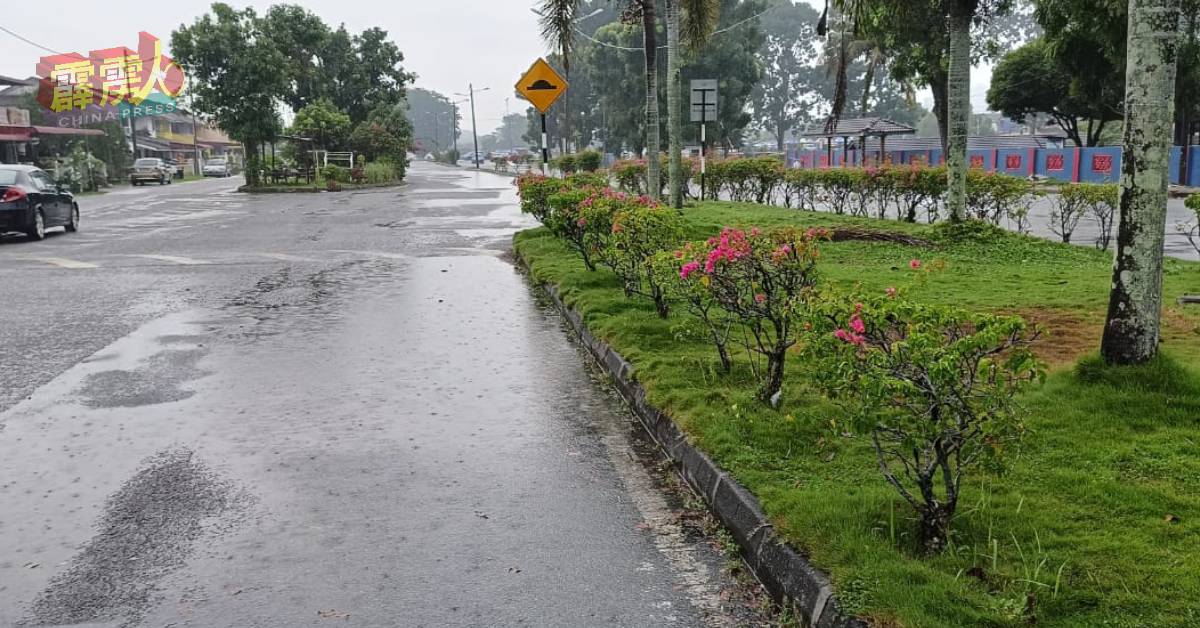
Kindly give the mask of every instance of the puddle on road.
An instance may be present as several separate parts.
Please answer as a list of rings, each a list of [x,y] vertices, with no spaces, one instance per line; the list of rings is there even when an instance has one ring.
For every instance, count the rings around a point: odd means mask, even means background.
[[[183,447],[163,451],[144,461],[141,469],[107,500],[96,534],[34,600],[26,624],[55,625],[118,621],[124,626],[134,626],[154,601],[157,583],[174,570],[184,566],[196,543],[205,533],[231,529],[238,522],[235,513],[246,511],[254,499],[198,460],[193,452]]]
[[[183,350],[169,350],[156,353],[135,370],[111,370],[90,374],[78,392],[82,397],[85,405],[91,408],[128,408],[181,401],[192,396],[195,392],[184,387],[187,383],[209,374],[197,365],[206,353],[203,349],[196,348]]]

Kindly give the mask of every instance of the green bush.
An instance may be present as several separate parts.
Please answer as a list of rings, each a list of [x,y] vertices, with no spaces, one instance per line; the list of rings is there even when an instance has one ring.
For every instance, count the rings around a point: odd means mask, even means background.
[[[395,181],[400,178],[396,168],[393,164],[381,162],[372,162],[365,165],[364,170],[365,182],[372,184],[377,184]]]
[[[916,303],[892,288],[876,297],[830,298],[814,306],[805,356],[818,385],[847,411],[848,421],[837,421],[836,433],[848,431],[870,439],[882,474],[918,514],[921,547],[932,555],[946,548],[965,475],[986,463],[997,463],[1023,432],[1022,412],[1013,397],[1044,372],[1028,347],[1036,336],[1021,318],[972,313],[948,306]],[[917,260],[912,260],[914,271],[921,267]]]
[[[627,296],[638,295],[650,298],[655,304],[656,310],[660,317],[665,318],[669,315],[668,298],[654,271],[654,256],[660,252],[676,247],[683,238],[682,222],[678,211],[654,203],[612,194],[594,201],[611,205],[612,216],[611,231],[599,252],[601,261],[617,275]]]
[[[546,224],[551,209],[549,201],[550,197],[566,188],[567,184],[561,179],[548,177],[538,174],[528,173],[517,178],[516,183],[521,201],[521,212],[533,215],[539,222]]]
[[[998,225],[1006,218],[1012,220],[1021,231],[1025,231],[1027,211],[1033,196],[1033,188],[1031,182],[1022,178],[1001,174],[970,170],[967,179],[967,200],[968,212],[976,219]]]
[[[919,210],[924,209],[929,223],[935,222],[938,218],[940,205],[947,188],[947,172],[945,167],[932,168],[913,166],[909,167],[895,167],[887,169],[887,176],[892,179],[893,199],[896,204],[898,218],[908,222],[916,222]]]
[[[602,155],[598,151],[588,150],[576,154],[576,164],[578,169],[587,172],[595,172],[601,167],[602,159]]]
[[[864,176],[861,170],[848,168],[832,168],[823,171],[821,176],[823,199],[835,214],[845,214],[851,202],[853,193],[863,184]]]
[[[543,223],[553,233],[564,240],[578,254],[589,271],[595,271],[595,254],[604,248],[611,233],[613,214],[621,208],[616,195],[610,188],[565,188],[549,196],[548,203],[550,210]]]
[[[628,193],[637,194],[645,194],[647,190],[645,184],[647,166],[644,160],[622,160],[614,163],[610,171],[616,182],[619,189]]]
[[[349,169],[331,164],[320,168],[319,173],[320,177],[327,182],[330,181],[337,183],[348,183],[351,179],[351,174]]]
[[[565,175],[569,175],[575,173],[577,170],[576,156],[568,154],[560,156],[552,160],[551,165]]]

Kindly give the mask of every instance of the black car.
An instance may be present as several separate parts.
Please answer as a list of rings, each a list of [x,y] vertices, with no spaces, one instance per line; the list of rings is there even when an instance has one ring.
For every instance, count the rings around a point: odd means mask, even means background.
[[[46,229],[61,226],[68,232],[76,232],[79,226],[79,208],[72,193],[66,188],[58,185],[47,172],[32,166],[0,164],[0,233],[12,231],[23,232],[32,240],[44,239]]]

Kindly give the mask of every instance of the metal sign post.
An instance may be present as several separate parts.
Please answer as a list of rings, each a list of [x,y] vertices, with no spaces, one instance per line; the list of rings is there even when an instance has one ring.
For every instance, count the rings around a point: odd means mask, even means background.
[[[548,176],[549,148],[548,143],[547,122],[545,113],[540,114],[541,124],[541,137],[542,159],[542,172],[543,176]]]
[[[700,199],[705,200],[706,167],[707,151],[706,124],[710,116],[715,119],[718,113],[718,81],[713,79],[691,80],[691,121],[700,123],[701,154]]]
[[[542,159],[542,170],[544,176],[549,174],[549,149],[546,114],[549,109],[564,93],[569,85],[544,59],[538,59],[521,78],[515,86],[518,93],[532,104],[540,112]]]

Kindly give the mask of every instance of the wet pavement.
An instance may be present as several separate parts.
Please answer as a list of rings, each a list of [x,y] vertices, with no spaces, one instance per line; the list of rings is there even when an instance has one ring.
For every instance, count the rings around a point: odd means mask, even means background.
[[[0,494],[0,625],[167,626],[681,626],[746,624],[751,611],[727,602],[734,587],[709,541],[681,532],[671,496],[660,493],[627,413],[588,369],[554,311],[537,301],[505,254],[513,231],[526,226],[506,177],[417,163],[405,187],[351,193],[254,196],[236,194],[234,180],[207,181],[82,200],[83,229],[38,243],[0,239]]]

